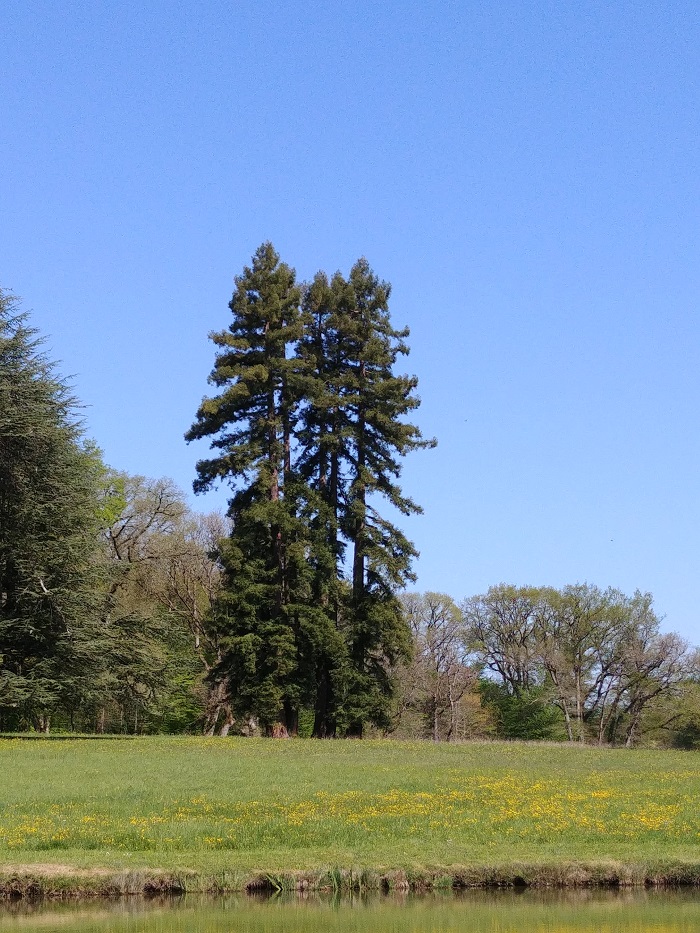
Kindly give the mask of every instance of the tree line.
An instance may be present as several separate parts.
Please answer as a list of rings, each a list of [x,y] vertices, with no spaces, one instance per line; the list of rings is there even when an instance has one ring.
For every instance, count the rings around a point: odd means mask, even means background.
[[[78,402],[42,350],[42,340],[11,293],[0,292],[0,729],[49,731],[50,727],[88,731],[158,729],[184,729],[207,709],[200,680],[213,651],[201,649],[213,637],[204,623],[222,571],[212,554],[226,527],[221,517],[196,515],[188,509],[183,494],[169,481],[130,477],[106,467],[97,448],[83,436]]]
[[[436,740],[493,736],[524,739],[546,739],[630,746],[646,741],[684,746],[697,742],[700,708],[700,654],[675,633],[664,633],[650,594],[638,592],[629,597],[618,590],[579,583],[558,589],[550,587],[520,587],[503,584],[458,603],[445,594],[403,594],[404,614],[413,631],[414,651],[409,662],[395,671],[398,686],[393,729],[398,733],[417,731]]]
[[[211,455],[197,463],[196,492],[224,482],[232,490],[227,515],[195,513],[172,481],[125,475],[106,466],[97,447],[84,438],[77,401],[42,351],[42,341],[11,294],[0,292],[0,729],[105,731],[337,736],[408,734],[448,740],[483,735],[635,744],[657,723],[657,734],[693,736],[692,696],[698,677],[697,660],[677,636],[662,634],[649,597],[579,585],[562,590],[497,587],[460,605],[442,594],[406,594],[416,550],[392,518],[421,510],[399,487],[402,457],[432,445],[409,420],[418,403],[416,377],[396,374],[397,362],[408,354],[408,331],[391,326],[388,287],[362,258],[348,272],[301,283],[268,242],[260,247],[235,281],[228,327],[211,335],[216,348],[210,396],[203,400],[186,440],[209,440]]]

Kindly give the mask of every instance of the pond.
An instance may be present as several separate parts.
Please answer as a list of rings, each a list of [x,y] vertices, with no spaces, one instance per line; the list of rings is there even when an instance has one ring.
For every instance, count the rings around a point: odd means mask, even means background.
[[[268,898],[238,897],[212,899],[193,897],[153,900],[127,898],[111,901],[88,901],[77,904],[22,900],[0,904],[0,932],[29,933],[54,930],[69,933],[215,933],[234,930],[243,933],[446,933],[634,933],[694,933],[700,930],[700,891],[619,891],[517,892],[509,890],[444,894],[337,898],[312,895]]]

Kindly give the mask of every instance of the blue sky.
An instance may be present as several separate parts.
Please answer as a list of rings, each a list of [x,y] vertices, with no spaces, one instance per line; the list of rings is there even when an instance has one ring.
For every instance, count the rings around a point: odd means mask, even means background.
[[[426,510],[404,525],[421,551],[418,586],[464,597],[499,582],[561,585],[579,581],[653,592],[666,625],[698,644],[700,329],[699,318],[700,13],[695,4],[629,2],[354,2],[92,2],[5,0],[0,88],[0,284],[20,295],[85,404],[88,429],[114,467],[151,476],[169,475],[188,490],[204,447],[183,444],[214,359],[207,332],[227,326],[233,279],[261,242],[270,239],[303,280],[320,268],[345,271],[362,254],[392,286],[392,320],[411,327],[409,371],[418,374],[423,402],[417,421],[440,445],[406,460],[403,486]],[[221,494],[194,502],[204,510],[223,503]]]

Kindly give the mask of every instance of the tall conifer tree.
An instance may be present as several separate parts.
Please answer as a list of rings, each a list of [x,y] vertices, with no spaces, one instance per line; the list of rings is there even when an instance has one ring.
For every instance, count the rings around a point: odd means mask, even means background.
[[[230,481],[234,491],[229,510],[234,530],[222,549],[228,580],[219,609],[222,642],[227,649],[218,673],[227,679],[239,714],[257,716],[269,732],[279,723],[294,732],[300,707],[315,707],[314,735],[361,734],[364,722],[384,723],[392,688],[387,670],[396,657],[408,649],[409,637],[395,592],[411,577],[412,544],[378,509],[381,496],[406,515],[420,510],[398,487],[401,457],[413,449],[432,445],[404,417],[418,406],[415,378],[392,373],[398,358],[407,353],[407,330],[392,329],[388,311],[389,286],[376,277],[365,260],[357,261],[347,280],[339,272],[330,280],[321,272],[301,293],[291,270],[268,243],[260,247],[240,277],[230,306],[234,318],[227,331],[211,335],[219,350],[210,380],[221,392],[203,401],[187,440],[209,437],[216,456],[199,462],[195,489],[206,490],[217,480]]]
[[[408,650],[408,634],[396,592],[415,577],[410,568],[417,551],[399,528],[380,514],[379,500],[383,498],[404,515],[423,511],[414,501],[404,495],[397,481],[401,472],[401,458],[413,450],[433,446],[436,441],[423,439],[420,430],[404,418],[419,406],[416,377],[393,373],[398,359],[408,354],[408,328],[397,330],[391,326],[389,310],[390,285],[378,279],[364,258],[352,267],[349,278],[353,302],[343,316],[343,342],[348,370],[345,391],[351,426],[348,432],[347,454],[349,487],[343,526],[345,535],[352,543],[352,616],[349,636],[353,678],[347,712],[349,734],[362,734],[363,721],[385,722],[391,690],[386,670],[396,657]]]
[[[405,515],[421,509],[402,493],[397,481],[401,470],[400,458],[410,451],[435,444],[423,439],[418,428],[403,419],[418,406],[415,377],[395,375],[392,369],[400,356],[408,354],[407,331],[391,327],[388,304],[390,285],[379,280],[363,258],[354,265],[347,281],[338,272],[329,283],[323,274],[317,275],[307,292],[305,304],[306,331],[300,351],[311,377],[300,431],[302,472],[319,493],[325,507],[329,552],[336,562],[332,580],[343,579],[347,544],[351,549],[350,587],[345,600],[335,600],[335,623],[342,632],[346,658],[335,652],[336,688],[332,703],[327,699],[328,659],[322,665],[316,725],[325,708],[326,726],[320,725],[319,734],[333,730],[339,719],[350,734],[361,734],[363,721],[384,723],[392,688],[386,670],[396,657],[407,650],[408,636],[395,592],[412,578],[410,566],[416,550],[400,530],[380,514],[377,497],[383,497]],[[335,703],[335,716],[329,713]]]
[[[230,482],[234,491],[228,507],[234,530],[222,550],[228,581],[219,609],[225,654],[217,674],[229,678],[238,713],[258,716],[268,732],[282,726],[291,732],[296,731],[299,705],[302,700],[299,601],[305,582],[302,538],[305,530],[298,518],[292,461],[292,433],[295,417],[295,361],[289,351],[301,335],[300,296],[293,269],[281,262],[270,242],[257,249],[252,262],[235,281],[236,289],[229,306],[234,317],[227,330],[210,335],[219,349],[209,381],[221,391],[213,397],[204,399],[186,439],[209,437],[216,455],[197,464],[196,492],[208,489],[218,478]]]
[[[46,732],[55,710],[78,703],[98,669],[101,650],[99,623],[99,561],[95,560],[98,532],[98,485],[102,467],[98,452],[83,442],[74,397],[41,351],[41,341],[12,296],[0,290],[0,708],[5,710],[4,720],[18,726],[29,723]]]
[[[347,482],[344,457],[350,424],[344,396],[347,368],[343,343],[343,315],[352,305],[352,289],[339,272],[329,281],[325,273],[319,272],[305,291],[303,305],[304,334],[298,348],[303,399],[297,437],[299,472],[307,485],[314,508],[312,524],[313,535],[314,597],[325,615],[324,638],[319,640],[315,657],[316,690],[314,708],[314,736],[321,737],[335,735],[348,689],[350,670],[346,632],[351,590],[345,572],[347,542],[341,533],[340,525],[347,500]]]

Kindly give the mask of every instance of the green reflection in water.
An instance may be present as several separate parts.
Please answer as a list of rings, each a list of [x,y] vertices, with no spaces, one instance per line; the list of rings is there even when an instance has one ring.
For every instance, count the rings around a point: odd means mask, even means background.
[[[139,899],[73,904],[17,902],[0,906],[0,931],[26,932],[56,930],[65,933],[167,933],[221,933],[234,930],[243,933],[442,933],[642,933],[695,933],[700,930],[700,892],[599,892],[583,891],[556,893],[497,891],[459,894],[336,899],[317,896],[256,899],[248,897],[209,899],[191,897],[162,901],[146,901]]]

